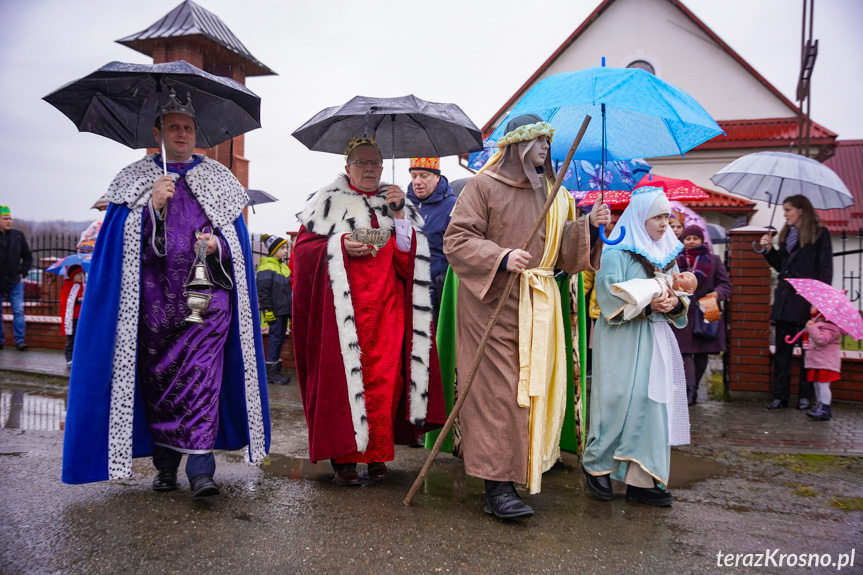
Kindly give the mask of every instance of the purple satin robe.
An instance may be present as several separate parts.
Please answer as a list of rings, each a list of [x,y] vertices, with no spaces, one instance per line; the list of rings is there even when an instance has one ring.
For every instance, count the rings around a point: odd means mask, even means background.
[[[195,231],[213,226],[202,208],[191,193],[185,180],[182,176],[176,183],[174,196],[168,203],[165,219],[165,246],[157,245],[166,255],[162,258],[154,252],[151,240],[153,223],[148,209],[144,208],[141,268],[141,299],[137,366],[138,378],[150,431],[156,444],[191,453],[207,452],[213,449],[218,429],[219,399],[223,370],[224,350],[231,318],[230,292],[216,285],[208,291],[213,296],[208,309],[202,313],[203,325],[183,321],[191,312],[187,306],[183,288],[194,260]],[[187,166],[169,162],[168,171],[182,174]],[[220,238],[223,259],[230,258],[226,242]]]

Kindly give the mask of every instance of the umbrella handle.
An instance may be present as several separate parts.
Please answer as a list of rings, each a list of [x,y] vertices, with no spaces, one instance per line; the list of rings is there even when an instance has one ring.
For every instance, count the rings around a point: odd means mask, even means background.
[[[753,241],[752,244],[752,251],[758,254],[763,254],[767,252],[766,248],[762,247],[759,242]],[[771,225],[767,229],[767,234],[773,235],[776,233],[776,229]]]
[[[805,329],[800,332],[794,336],[785,336],[785,342],[788,344],[792,344],[796,342],[802,335],[806,330]]]
[[[624,238],[626,234],[626,227],[623,225],[618,226],[620,233],[617,239],[613,240],[606,236],[605,231],[605,224],[599,226],[599,236],[602,242],[608,245],[615,245],[620,243]]]

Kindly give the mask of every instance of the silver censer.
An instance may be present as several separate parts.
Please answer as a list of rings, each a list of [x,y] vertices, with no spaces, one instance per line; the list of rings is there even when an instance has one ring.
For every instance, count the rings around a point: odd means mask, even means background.
[[[185,322],[200,324],[204,323],[201,313],[208,309],[212,298],[211,294],[195,290],[209,290],[214,285],[210,279],[208,267],[206,263],[207,242],[210,235],[203,231],[196,231],[197,240],[194,247],[195,259],[186,281],[183,294],[186,299],[186,303],[192,313],[185,318]]]

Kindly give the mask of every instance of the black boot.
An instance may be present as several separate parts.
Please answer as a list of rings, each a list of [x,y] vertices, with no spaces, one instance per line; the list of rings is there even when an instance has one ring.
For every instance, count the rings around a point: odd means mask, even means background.
[[[220,491],[217,485],[211,476],[203,474],[190,478],[190,488],[193,497],[206,497],[219,495]]]
[[[533,509],[522,501],[516,492],[512,482],[501,482],[486,480],[485,482],[486,488],[484,498],[484,504],[483,509],[485,513],[504,519],[507,519],[532,516],[534,513]]]
[[[611,500],[613,491],[609,475],[592,475],[583,468],[587,488],[586,492],[589,497],[601,501],[607,501]]]
[[[282,385],[288,385],[291,381],[291,377],[282,374],[282,361],[277,361],[277,374],[280,380]]]
[[[281,374],[281,362],[266,362],[267,372],[267,384],[282,385],[289,383],[290,381],[290,377],[286,378]]]
[[[644,488],[627,485],[626,499],[658,507],[668,507],[672,505],[673,500],[670,491],[655,486],[652,488]]]
[[[156,491],[169,491],[177,489],[177,480],[178,468],[172,468],[170,469],[166,469],[158,470],[158,472],[152,483],[152,489]]]

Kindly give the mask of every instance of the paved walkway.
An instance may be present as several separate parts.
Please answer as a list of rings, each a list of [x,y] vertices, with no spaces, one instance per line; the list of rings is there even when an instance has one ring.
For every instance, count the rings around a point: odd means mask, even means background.
[[[810,421],[803,412],[790,408],[767,412],[763,407],[763,400],[738,400],[728,403],[707,400],[702,388],[700,402],[690,409],[692,443],[694,446],[725,447],[742,447],[761,450],[842,455],[863,456],[863,405],[850,403],[834,403],[832,420],[828,422]],[[64,378],[69,376],[62,350],[30,349],[26,353],[7,346],[0,353],[0,371],[11,371]]]

